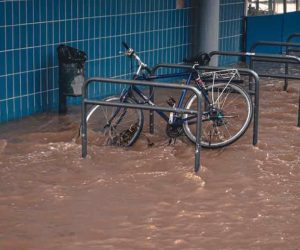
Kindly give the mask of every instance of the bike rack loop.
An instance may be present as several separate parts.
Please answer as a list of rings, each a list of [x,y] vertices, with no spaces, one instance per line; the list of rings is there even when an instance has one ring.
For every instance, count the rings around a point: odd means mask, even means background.
[[[300,51],[298,50],[289,49],[289,47],[296,47],[300,48],[300,44],[298,43],[283,42],[273,41],[258,41],[254,43],[250,49],[250,52],[255,52],[255,49],[259,46],[270,46],[285,47],[286,49],[286,55],[290,55],[290,52],[295,51]],[[288,78],[284,78],[284,89],[286,92],[288,85]],[[285,75],[288,75],[289,69],[288,65],[289,65],[286,61],[285,64]],[[299,34],[295,33],[288,37],[290,38],[287,39],[291,39],[294,37],[299,36],[297,35]],[[250,58],[250,63],[251,67],[249,68],[253,68],[253,62]],[[296,63],[294,62],[289,62],[292,63]],[[258,59],[257,61],[259,61]]]
[[[293,33],[289,35],[286,41],[286,42],[290,42],[294,37],[300,37],[300,33],[296,33],[298,32],[294,33]]]
[[[142,109],[154,111],[174,112],[184,114],[196,114],[197,116],[196,134],[195,153],[195,160],[194,171],[197,173],[200,169],[200,157],[201,145],[200,141],[201,137],[202,121],[202,111],[201,107],[202,97],[201,93],[196,87],[177,84],[143,81],[129,80],[106,78],[97,77],[93,78],[90,78],[85,81],[82,87],[82,104],[81,123],[82,129],[81,133],[82,141],[82,156],[84,159],[87,155],[87,120],[86,122],[87,114],[87,104],[122,107],[137,109]],[[166,88],[177,89],[184,89],[189,90],[193,92],[197,95],[197,110],[191,110],[168,107],[156,106],[157,105],[152,106],[143,104],[115,103],[111,103],[104,101],[100,101],[96,100],[88,99],[88,85],[93,82],[101,84],[102,83],[113,83],[117,84],[138,85],[154,87]]]
[[[251,75],[254,79],[255,84],[254,101],[254,111],[253,132],[253,138],[252,143],[254,146],[257,145],[258,139],[259,117],[259,77],[256,72],[250,69],[240,68],[238,68],[239,73],[245,75]],[[194,70],[194,66],[192,65],[167,64],[156,64],[152,69],[152,75],[154,75],[159,68],[174,68],[185,69]],[[195,69],[200,70],[211,70],[215,71],[219,70],[223,70],[227,69],[223,67],[203,66],[196,66]],[[150,133],[154,134],[154,119],[153,112],[150,112]]]
[[[296,37],[300,37],[300,33],[293,33],[287,38],[286,42],[290,42],[292,39]],[[300,93],[299,95],[299,101],[298,116],[298,127],[300,127]],[[291,52],[300,52],[300,50],[292,49],[288,49],[287,51],[288,53]]]
[[[300,37],[300,33],[293,33],[289,35],[286,41],[286,42],[290,43],[293,38]],[[300,49],[295,49],[287,48],[287,54],[289,54],[289,52],[300,52]]]
[[[273,59],[279,59],[273,62],[281,62],[283,63],[292,61],[300,63],[300,58],[295,56],[287,55],[280,55],[260,54],[247,52],[243,52],[223,51],[213,51],[209,53],[211,57],[215,55],[235,56],[254,57],[260,58],[271,61]],[[264,74],[259,74],[259,77],[271,77],[275,78],[284,79],[288,78],[289,79],[300,80],[299,76],[284,75]],[[298,112],[298,119],[297,126],[300,127],[300,103],[299,101]]]

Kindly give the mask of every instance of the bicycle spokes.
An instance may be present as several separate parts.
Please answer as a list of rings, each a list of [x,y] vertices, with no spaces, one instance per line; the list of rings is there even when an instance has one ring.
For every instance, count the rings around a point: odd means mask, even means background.
[[[87,117],[88,128],[102,137],[102,144],[108,145],[125,146],[129,146],[133,144],[138,137],[141,132],[143,125],[143,114],[141,110],[123,108],[119,107],[111,106],[95,106],[89,113]],[[113,102],[120,103],[120,97],[115,96],[104,99],[108,102]],[[133,99],[129,98],[123,102],[134,103]]]
[[[208,98],[213,101],[208,106],[203,103],[202,129],[201,144],[202,146],[211,148],[222,147],[228,145],[236,140],[245,132],[249,125],[251,120],[253,111],[252,102],[247,92],[240,87],[232,83],[231,84],[223,83],[216,83],[206,87],[205,91],[206,91]],[[191,140],[195,139],[196,130],[193,120],[189,121],[189,115],[183,117],[188,121],[184,123],[184,129],[186,134]],[[195,109],[197,105],[195,96],[187,102],[186,108]]]
[[[129,145],[128,144],[135,134],[139,127],[138,123],[136,123],[132,125],[127,129],[126,129],[119,133],[116,129],[116,126],[112,126],[112,125],[107,127],[105,133],[107,138],[106,141],[106,145],[123,146]]]

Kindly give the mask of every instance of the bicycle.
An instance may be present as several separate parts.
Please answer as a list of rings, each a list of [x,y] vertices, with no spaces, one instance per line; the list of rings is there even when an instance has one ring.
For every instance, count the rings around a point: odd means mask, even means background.
[[[229,145],[237,140],[245,133],[251,122],[253,114],[253,108],[252,101],[248,93],[240,86],[232,82],[232,80],[240,77],[237,69],[229,69],[218,71],[200,73],[196,70],[157,75],[151,75],[152,69],[144,63],[133,49],[123,42],[125,49],[125,56],[135,60],[138,66],[137,70],[134,75],[133,79],[138,80],[153,80],[165,78],[184,77],[187,85],[194,83],[201,92],[203,96],[201,146],[208,148],[219,148]],[[140,135],[143,128],[144,118],[142,110],[117,107],[96,105],[88,113],[87,118],[88,128],[101,134],[105,139],[105,144],[121,146],[127,147],[133,145]],[[176,138],[185,133],[189,140],[195,143],[196,125],[196,115],[182,115],[172,112],[168,115],[160,111],[156,111],[161,118],[167,122],[166,131],[167,135],[171,138]],[[107,97],[103,100],[109,102],[143,103],[149,105],[156,105],[151,100],[151,95],[147,97],[139,87],[135,85],[124,88],[119,96],[113,96]],[[168,105],[179,108],[184,107],[187,109],[196,109],[197,102],[197,98],[195,94],[187,98],[187,91],[183,90],[178,102],[172,97],[167,101]],[[193,67],[194,70],[198,64],[197,63]],[[223,82],[216,82],[221,79]]]

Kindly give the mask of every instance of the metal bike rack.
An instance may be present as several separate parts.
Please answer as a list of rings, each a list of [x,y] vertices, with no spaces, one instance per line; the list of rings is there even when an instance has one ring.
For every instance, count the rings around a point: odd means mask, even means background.
[[[258,137],[259,117],[259,77],[256,72],[250,69],[240,68],[238,68],[239,73],[243,75],[248,75],[253,77],[254,81],[255,91],[251,92],[251,94],[254,94],[254,113],[253,132],[253,140],[251,144],[256,145],[258,141]],[[152,75],[155,75],[156,71],[161,68],[174,68],[190,70],[194,70],[194,66],[192,65],[166,64],[156,64],[152,69]],[[214,71],[227,69],[223,67],[201,66],[196,66],[195,69],[198,70],[209,70]],[[152,115],[150,111],[150,133],[154,133],[154,118],[153,113],[152,111]]]
[[[293,38],[300,37],[300,33],[294,33],[290,35],[289,36],[286,41],[286,42],[290,42]],[[298,52],[299,54],[300,50],[300,49],[297,49],[287,48],[287,54],[290,54],[290,52],[296,52],[296,53]],[[300,93],[299,95],[299,101],[298,116],[298,127],[300,127]]]
[[[254,58],[257,59],[261,59],[260,61],[272,62],[291,63],[300,63],[300,58],[295,56],[289,55],[279,55],[261,54],[250,52],[239,52],[219,51],[213,51],[209,53],[210,57],[217,55],[231,56],[235,56],[250,57],[250,60]],[[259,74],[259,77],[269,77],[283,79],[289,79],[300,80],[300,76],[287,75],[265,74]],[[297,126],[300,127],[300,104],[299,102],[298,111],[298,119]],[[254,65],[250,65],[250,69],[252,69]]]
[[[290,42],[293,38],[300,37],[300,33],[291,33],[293,34],[289,35],[286,41],[286,42]],[[300,127],[300,93],[299,95],[299,101],[298,116],[298,127]],[[298,52],[299,54],[300,50],[300,49],[297,49],[287,48],[287,54],[290,54],[290,52]]]
[[[84,159],[87,155],[87,120],[86,122],[87,114],[87,106],[88,104],[108,106],[123,107],[127,108],[140,109],[154,111],[174,112],[182,114],[192,114],[197,115],[196,135],[195,154],[195,160],[194,171],[198,172],[200,168],[200,153],[201,149],[200,138],[201,140],[202,114],[201,103],[202,97],[201,93],[196,87],[176,84],[153,82],[146,81],[126,80],[106,78],[90,78],[84,82],[82,89],[82,107],[81,122],[82,128],[81,132],[82,144],[82,156]],[[102,83],[111,83],[118,84],[137,85],[155,87],[175,89],[184,89],[189,90],[193,92],[197,95],[197,110],[191,110],[178,108],[166,107],[159,106],[155,105],[154,106],[142,104],[118,103],[108,103],[110,102],[88,99],[88,85],[93,82],[101,84]]]
[[[281,47],[281,48],[284,47],[287,49],[285,51],[286,55],[290,55],[290,52],[294,52],[298,51],[299,52],[300,50],[295,49],[291,49],[291,47],[295,48],[300,48],[300,44],[298,43],[283,42],[273,41],[258,41],[254,43],[250,49],[250,52],[255,52],[255,49],[260,46],[264,46]],[[288,75],[289,73],[289,64],[294,63],[299,64],[299,62],[284,62],[285,64],[285,75]],[[284,90],[286,91],[288,87],[288,77],[284,78]],[[253,63],[255,60],[252,60],[250,58],[250,68],[253,68]],[[299,35],[295,33],[287,39],[291,39],[294,37]],[[260,60],[256,60],[257,61],[259,61]]]
[[[281,55],[265,54],[250,52],[245,52],[225,51],[213,51],[209,53],[210,57],[212,57],[218,55],[228,56],[245,57],[249,57],[252,62],[255,60],[256,61],[274,62],[281,63],[295,63],[300,64],[300,58],[295,56],[289,55]],[[259,77],[269,77],[283,79],[291,79],[300,80],[299,76],[271,74],[259,74]],[[252,66],[250,62],[249,68],[253,70],[253,64]]]
[[[300,47],[300,44],[298,43],[283,42],[275,41],[259,41],[255,42],[252,46],[251,45],[250,52],[255,52],[255,49],[259,46],[271,46],[288,47]]]
[[[292,39],[298,37],[300,37],[300,33],[294,33],[290,35],[289,35],[286,41],[287,43],[291,42]],[[300,49],[297,49],[287,48],[287,54],[290,54],[290,52],[300,52]]]

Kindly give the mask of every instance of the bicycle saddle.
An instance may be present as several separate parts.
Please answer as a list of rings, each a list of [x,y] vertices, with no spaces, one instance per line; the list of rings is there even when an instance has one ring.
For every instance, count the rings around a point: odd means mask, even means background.
[[[200,65],[205,66],[209,64],[211,58],[210,57],[208,53],[200,52],[196,55],[191,57],[189,57],[184,59],[183,62],[188,63],[198,63]]]

